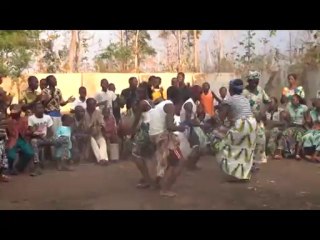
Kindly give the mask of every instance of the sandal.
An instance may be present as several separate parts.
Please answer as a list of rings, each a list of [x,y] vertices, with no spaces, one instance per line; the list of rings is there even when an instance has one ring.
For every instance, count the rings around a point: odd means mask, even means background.
[[[176,193],[169,191],[160,191],[160,196],[167,197],[175,197],[178,195]]]
[[[150,187],[151,186],[147,183],[138,183],[136,186],[136,188],[141,189],[145,189]]]
[[[276,155],[272,158],[275,160],[281,160],[282,158],[282,156],[277,154],[278,155]]]
[[[296,160],[299,161],[302,159],[300,155],[298,153],[295,157]]]

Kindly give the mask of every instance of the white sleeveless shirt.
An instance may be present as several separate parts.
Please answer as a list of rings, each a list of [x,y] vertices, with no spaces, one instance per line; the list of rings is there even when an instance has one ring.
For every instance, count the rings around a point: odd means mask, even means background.
[[[158,104],[148,112],[150,117],[149,126],[149,135],[152,136],[163,133],[166,129],[166,114],[164,110],[164,106],[167,104],[173,104],[172,101],[168,100],[164,100],[166,101],[163,101]]]
[[[191,119],[197,118],[196,117],[197,107],[192,98],[189,98],[183,105],[180,112],[180,121],[183,122],[186,120],[186,110],[184,108],[185,104],[190,103],[192,104],[192,114]]]

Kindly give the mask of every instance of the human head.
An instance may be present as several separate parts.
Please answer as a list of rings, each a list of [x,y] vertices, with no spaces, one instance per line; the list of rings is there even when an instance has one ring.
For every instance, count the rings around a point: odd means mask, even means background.
[[[210,88],[210,84],[207,82],[206,82],[202,84],[202,89],[205,94],[207,94],[209,92]]]
[[[43,90],[43,89],[47,88],[48,84],[47,85],[47,81],[44,77],[44,79],[41,79],[40,82],[40,89]]]
[[[174,104],[178,104],[180,101],[180,92],[178,88],[179,87],[171,86],[167,89],[167,96],[168,100],[171,100]]]
[[[179,84],[179,86],[184,86],[185,82],[184,84],[185,78],[185,74],[183,72],[179,72],[177,75],[177,79]]]
[[[47,79],[47,84],[49,87],[50,88],[55,88],[57,86],[57,82],[55,76],[51,75],[49,75],[48,77],[47,75],[46,81]]]
[[[80,98],[85,99],[87,95],[87,91],[85,87],[83,86],[82,85],[79,89],[79,94]]]
[[[148,80],[148,84],[150,87],[154,85],[154,79],[157,77],[153,75],[149,77]]]
[[[202,90],[201,86],[197,85],[193,85],[195,86],[192,86],[190,90],[191,90],[191,96],[194,101],[199,101],[200,99],[200,95],[201,97]]]
[[[39,82],[37,78],[34,76],[30,76],[28,79],[28,85],[31,90],[37,90],[39,86]]]
[[[260,77],[261,79],[261,74],[257,71],[250,71],[248,77],[248,84],[250,89],[256,89],[259,83]]]
[[[114,92],[116,91],[115,84],[111,83],[110,83],[108,87],[108,90]]]
[[[13,119],[14,118],[20,117],[22,111],[21,109],[21,105],[17,104],[12,104],[9,109],[10,109],[10,115]]]
[[[292,73],[288,75],[288,78],[287,76],[289,86],[291,87],[297,84],[297,75],[293,73]]]
[[[172,78],[171,81],[171,86],[175,86],[178,87],[179,83],[178,85],[178,80],[175,76],[175,78]]]
[[[63,126],[67,126],[68,127],[72,126],[72,125],[74,121],[74,120],[70,115],[66,114],[64,114],[64,116],[63,114],[61,118],[62,124]]]
[[[138,81],[136,77],[130,77],[129,80],[129,87],[132,89],[136,89],[138,85]]]
[[[276,110],[278,106],[278,99],[275,97],[271,97],[270,101],[271,100],[267,107],[268,109],[268,111]]]
[[[155,88],[159,88],[161,84],[161,78],[159,77],[155,77],[153,81],[153,87]]]
[[[88,98],[86,101],[87,107],[87,111],[90,113],[94,112],[96,108],[96,104],[97,104],[95,99],[93,98]]]
[[[84,118],[85,114],[85,109],[81,106],[76,106],[75,109],[75,115],[76,119],[80,120]]]
[[[229,92],[231,96],[236,95],[241,95],[243,91],[243,81],[240,79],[234,79],[236,80],[231,80],[229,83]]]
[[[41,118],[43,117],[44,111],[44,105],[43,107],[42,103],[38,102],[36,104],[35,102],[34,109],[34,113],[36,117]]]
[[[295,94],[292,96],[292,100],[291,101],[293,106],[297,106],[301,104],[302,100],[302,98],[297,94]]]
[[[226,87],[222,87],[219,89],[219,93],[222,99],[223,98],[224,99],[226,97],[227,93],[227,88]]]
[[[102,89],[102,91],[107,91],[108,87],[109,84],[107,79],[103,79],[100,81],[100,85]]]

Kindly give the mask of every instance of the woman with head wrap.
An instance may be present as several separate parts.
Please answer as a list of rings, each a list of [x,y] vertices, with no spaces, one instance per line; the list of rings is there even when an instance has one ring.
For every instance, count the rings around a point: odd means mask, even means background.
[[[266,104],[270,102],[270,98],[263,89],[259,86],[259,82],[261,75],[258,71],[250,71],[248,78],[248,84],[243,91],[243,95],[249,100],[252,111],[254,115],[257,119],[258,124],[257,133],[257,142],[255,152],[254,163],[263,163],[267,162],[267,159],[265,151],[266,149],[266,143],[265,128],[263,122],[259,119],[263,104]]]
[[[231,124],[231,127],[224,136],[221,136],[221,139],[216,142],[214,146],[217,159],[223,171],[234,179],[241,180],[249,180],[251,175],[251,170],[253,163],[254,150],[256,145],[256,133],[257,123],[251,110],[249,100],[242,95],[243,89],[243,81],[239,78],[234,80],[230,81],[229,88],[230,96],[227,100],[222,102],[219,115],[221,122],[228,118]]]

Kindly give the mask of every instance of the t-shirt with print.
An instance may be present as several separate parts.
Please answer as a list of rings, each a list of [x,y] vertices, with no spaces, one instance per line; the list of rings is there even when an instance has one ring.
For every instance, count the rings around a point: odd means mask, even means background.
[[[49,101],[45,108],[46,113],[47,112],[56,111],[60,111],[60,106],[61,102],[65,102],[64,101],[62,97],[62,94],[60,90],[61,89],[56,88],[53,94],[49,88],[45,88],[47,89],[43,89],[42,93],[48,96],[50,100]]]
[[[30,116],[28,119],[28,126],[34,128],[36,128],[35,129],[34,133],[39,135],[46,136],[47,134],[47,129],[52,126],[53,126],[53,123],[52,118],[48,115],[44,114],[42,118],[38,118],[34,115]]]

